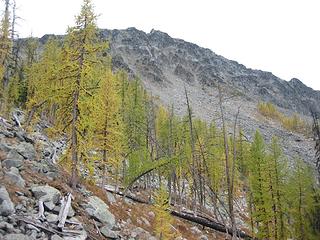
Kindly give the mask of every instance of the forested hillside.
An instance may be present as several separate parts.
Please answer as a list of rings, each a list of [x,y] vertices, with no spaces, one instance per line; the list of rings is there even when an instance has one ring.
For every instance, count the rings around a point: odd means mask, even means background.
[[[186,106],[177,111],[176,105],[164,102],[152,93],[139,78],[138,74],[115,67],[109,48],[110,42],[101,37],[102,32],[97,28],[97,18],[91,0],[84,0],[80,12],[76,17],[74,25],[68,28],[65,37],[52,36],[42,42],[32,37],[22,40],[15,39],[14,23],[10,1],[6,1],[0,31],[0,62],[1,90],[0,99],[1,123],[13,121],[17,128],[33,136],[47,136],[50,142],[64,139],[64,151],[45,160],[61,168],[72,192],[77,191],[84,185],[99,190],[102,195],[108,190],[117,195],[131,196],[131,200],[152,206],[155,216],[151,235],[157,239],[197,239],[186,236],[173,222],[178,218],[221,232],[226,238],[269,239],[320,239],[320,191],[317,170],[313,159],[301,159],[304,154],[294,153],[287,157],[281,143],[286,140],[270,135],[266,142],[258,127],[248,137],[239,121],[240,108],[231,113],[226,111],[227,100],[235,94],[221,81],[216,81],[217,104],[211,107],[217,112],[218,119],[197,118],[190,96],[197,94],[190,86],[178,89]],[[257,115],[269,124],[282,124],[284,132],[297,132],[308,139],[315,132],[315,139],[320,136],[316,113],[312,124],[296,115],[291,118],[279,112],[274,105],[252,100],[259,111]],[[1,172],[13,171],[7,163],[8,157],[1,157]],[[106,239],[120,239],[121,230],[110,227],[110,231],[119,231],[118,235]],[[9,234],[5,227],[0,227],[0,238]],[[297,101],[291,99],[281,106],[290,107]],[[296,109],[302,113],[304,103],[299,102]],[[266,99],[278,102],[281,98],[271,98],[268,93]],[[203,239],[213,239],[209,232]],[[113,207],[111,211],[118,212],[120,208]],[[1,180],[0,187],[5,187],[5,181]],[[1,144],[0,152],[7,152]],[[24,120],[16,114],[25,115]],[[255,93],[257,89],[251,89],[250,93]],[[239,87],[242,80],[237,79]]]

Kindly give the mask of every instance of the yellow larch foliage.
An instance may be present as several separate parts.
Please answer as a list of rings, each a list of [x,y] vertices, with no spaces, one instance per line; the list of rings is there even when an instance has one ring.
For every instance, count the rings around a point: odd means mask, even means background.
[[[155,202],[154,206],[155,216],[155,231],[160,240],[167,240],[174,239],[175,235],[177,235],[177,233],[173,232],[171,228],[171,224],[173,223],[173,220],[168,210],[169,206],[169,196],[166,189],[162,186],[161,186],[157,192],[155,196]]]
[[[99,89],[95,97],[92,116],[94,123],[94,148],[100,153],[99,158],[103,160],[98,163],[100,164],[104,170],[104,176],[106,173],[107,167],[111,166],[113,170],[117,173],[119,172],[122,159],[122,154],[124,150],[124,127],[120,111],[121,107],[121,100],[119,91],[120,85],[118,76],[113,74],[109,68],[104,75],[104,77],[99,84]],[[113,174],[116,178],[118,174]]]

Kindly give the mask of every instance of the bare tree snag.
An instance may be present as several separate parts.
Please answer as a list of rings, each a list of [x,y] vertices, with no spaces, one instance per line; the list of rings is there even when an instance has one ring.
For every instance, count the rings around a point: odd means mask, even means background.
[[[192,185],[192,189],[193,201],[192,205],[194,208],[195,211],[196,209],[197,192],[198,186],[196,177],[197,175],[196,171],[195,147],[194,132],[192,118],[192,111],[189,100],[188,95],[186,88],[184,88],[185,92],[186,101],[187,105],[188,117],[189,126],[190,130],[191,148],[192,158],[192,162],[191,171],[193,184]]]
[[[231,180],[232,177],[230,171],[230,170],[229,147],[227,135],[227,131],[226,127],[224,111],[223,106],[223,100],[222,93],[220,85],[218,86],[219,94],[219,104],[221,115],[224,144],[225,156],[225,168],[228,192],[228,201],[229,213],[232,229],[232,239],[236,239],[236,234],[235,219],[233,205],[233,196],[232,185],[233,185]]]

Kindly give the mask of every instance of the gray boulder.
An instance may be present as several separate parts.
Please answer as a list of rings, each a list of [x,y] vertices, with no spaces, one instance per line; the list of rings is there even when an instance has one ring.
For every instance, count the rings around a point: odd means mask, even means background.
[[[5,160],[3,161],[2,162],[2,166],[8,168],[8,169],[12,167],[20,168],[22,166],[24,159],[18,152],[16,149],[12,149],[8,154]]]
[[[64,240],[86,240],[87,238],[87,234],[85,230],[82,230],[80,234],[80,235],[69,237],[63,237]]]
[[[5,187],[0,187],[0,215],[3,216],[8,216],[14,213],[15,212],[14,205],[11,200],[7,191]]]
[[[21,154],[24,158],[32,161],[35,160],[36,156],[36,152],[33,145],[30,143],[25,142],[21,142],[16,148],[16,149],[20,155]]]
[[[61,196],[60,191],[53,187],[46,185],[44,186],[36,186],[31,188],[31,190],[37,200],[39,200],[43,201],[45,206],[50,210],[54,209],[55,206],[58,202]]]
[[[0,223],[0,229],[5,231],[7,233],[13,233],[14,231],[14,227],[13,225],[3,221],[1,222]]]
[[[116,200],[113,194],[109,192],[106,192],[106,196],[107,196],[109,202],[111,203],[115,203],[116,201]]]
[[[49,223],[53,223],[57,222],[58,218],[58,215],[49,213],[46,214],[46,219]]]
[[[14,167],[12,167],[11,166],[10,171],[5,172],[5,178],[6,178],[11,182],[19,187],[24,188],[25,186],[25,181],[21,176],[18,169]]]
[[[51,240],[63,240],[63,238],[56,234],[52,236],[51,235]]]
[[[113,228],[116,222],[115,219],[114,215],[107,209],[109,208],[108,205],[106,203],[96,196],[92,196],[88,198],[88,202],[85,206],[85,209],[88,214],[92,217],[96,219],[102,223],[105,224],[111,229]]]
[[[9,152],[11,149],[12,148],[5,143],[4,142],[0,142],[0,150],[5,152]]]
[[[131,235],[130,236],[135,239],[146,239],[150,240],[155,238],[149,233],[149,232],[144,229],[140,227],[137,227],[131,231]]]
[[[100,230],[101,234],[107,238],[108,239],[117,239],[119,238],[117,233],[113,231],[107,226],[104,226],[100,228]]]
[[[30,240],[32,239],[28,236],[23,234],[7,234],[9,235],[4,236],[3,240]]]
[[[199,240],[208,240],[208,237],[205,235],[201,235],[199,238]]]

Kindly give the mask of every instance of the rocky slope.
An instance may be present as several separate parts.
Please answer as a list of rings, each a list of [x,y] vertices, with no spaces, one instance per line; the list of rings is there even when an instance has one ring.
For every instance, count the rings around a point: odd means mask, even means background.
[[[153,29],[149,34],[134,28],[129,28],[125,30],[101,30],[101,37],[109,40],[114,69],[125,69],[131,77],[138,76],[151,94],[159,98],[164,105],[174,105],[176,113],[182,115],[186,113],[186,108],[184,92],[184,86],[187,90],[195,116],[209,121],[213,119],[219,124],[218,101],[218,93],[217,86],[220,85],[226,100],[224,106],[230,125],[239,107],[240,109],[240,125],[244,130],[249,139],[256,129],[260,130],[268,141],[273,136],[278,136],[286,147],[284,152],[291,159],[298,155],[307,161],[313,164],[313,142],[304,136],[286,131],[278,123],[266,120],[258,114],[256,106],[259,101],[270,101],[279,107],[281,111],[288,115],[298,112],[308,120],[307,115],[311,106],[316,107],[320,106],[320,92],[307,87],[297,79],[293,79],[288,82],[281,79],[268,72],[250,69],[234,61],[229,60],[216,54],[210,50],[182,40],[172,38],[167,34]]]
[[[128,198],[124,198],[103,190],[97,186],[81,181],[76,190],[70,188],[67,182],[70,177],[59,165],[55,163],[65,146],[64,141],[50,141],[45,135],[38,131],[28,135],[22,128],[18,127],[0,117],[0,240],[52,240],[119,239],[142,240],[156,240],[154,223],[155,215],[153,208],[150,204],[137,203]],[[175,240],[224,239],[224,235],[209,229],[200,230],[198,226],[175,218],[171,231],[177,232]],[[63,208],[63,200],[71,193],[71,207],[67,213],[67,217],[64,226],[60,228],[58,220]],[[143,193],[136,192],[129,195],[143,200]],[[41,206],[43,206],[43,211],[41,214]]]

